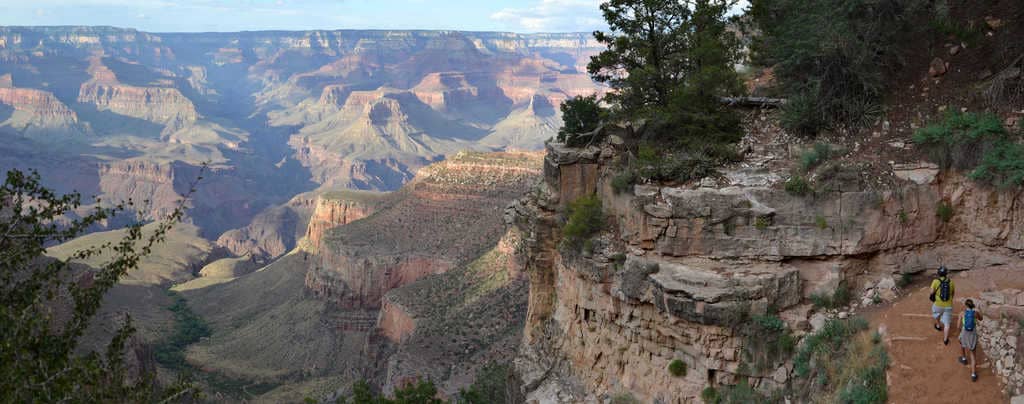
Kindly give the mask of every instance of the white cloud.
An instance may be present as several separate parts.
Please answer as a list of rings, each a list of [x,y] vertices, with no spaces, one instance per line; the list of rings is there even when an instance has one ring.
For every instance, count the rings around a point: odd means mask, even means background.
[[[531,6],[523,8],[506,8],[491,14],[490,19],[505,25],[509,29],[517,31],[590,31],[604,27],[599,8],[602,0],[538,0]]]

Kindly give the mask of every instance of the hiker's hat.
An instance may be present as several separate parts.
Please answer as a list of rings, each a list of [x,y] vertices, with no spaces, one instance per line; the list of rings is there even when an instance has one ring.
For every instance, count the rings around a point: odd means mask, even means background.
[[[939,276],[945,276],[948,274],[948,270],[945,266],[941,266],[938,268],[938,272]]]

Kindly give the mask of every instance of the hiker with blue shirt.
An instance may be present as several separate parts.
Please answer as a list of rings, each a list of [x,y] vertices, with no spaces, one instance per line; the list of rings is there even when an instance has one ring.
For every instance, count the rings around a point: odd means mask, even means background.
[[[944,333],[943,343],[948,346],[949,340],[949,331],[952,313],[952,304],[955,291],[955,287],[952,280],[948,275],[948,269],[944,266],[940,266],[938,270],[939,277],[931,282],[931,292],[929,299],[933,302],[932,309],[932,314],[935,320],[934,327],[935,329]]]
[[[982,318],[980,313],[975,310],[975,304],[970,298],[965,301],[966,308],[961,318],[961,330],[959,338],[962,349],[962,354],[959,358],[960,363],[967,365],[967,357],[969,352],[971,371],[971,377],[972,381],[977,381],[975,350],[977,346],[978,337],[977,332],[977,327]]]

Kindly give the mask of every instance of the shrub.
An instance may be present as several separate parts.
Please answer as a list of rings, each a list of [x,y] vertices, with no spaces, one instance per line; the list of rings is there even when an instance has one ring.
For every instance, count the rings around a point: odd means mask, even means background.
[[[594,194],[581,197],[569,204],[568,210],[569,218],[562,231],[562,247],[577,252],[584,246],[584,242],[600,231],[605,226],[605,220],[601,200]]]
[[[909,221],[909,217],[907,213],[904,209],[900,209],[897,214],[897,218],[898,220],[901,224],[905,224]]]
[[[891,72],[900,66],[905,47],[910,41],[900,40],[917,30],[909,21],[922,14],[928,2],[920,0],[826,0],[810,2],[799,0],[752,0],[748,15],[760,34],[755,36],[751,45],[752,60],[762,66],[772,66],[783,96],[791,100],[784,106],[781,122],[787,129],[800,134],[812,135],[822,130],[844,126],[861,126],[880,112],[879,105]],[[837,40],[837,38],[856,38],[856,40]]]
[[[496,362],[491,362],[476,372],[474,383],[465,389],[459,391],[459,402],[470,404],[513,404],[521,402],[519,396],[520,382],[510,364],[500,364]]]
[[[938,205],[936,212],[936,214],[942,222],[948,222],[952,217],[954,213],[952,206],[946,202],[943,202]]]
[[[679,359],[673,359],[668,366],[669,373],[676,377],[682,377],[686,376],[687,372],[687,367],[686,363]]]
[[[709,386],[702,390],[701,394],[701,398],[705,404],[715,404],[719,403],[720,397],[718,392],[713,386]]]
[[[777,315],[754,315],[740,327],[740,333],[744,338],[744,350],[745,358],[753,367],[757,371],[764,371],[772,369],[792,355],[796,346],[796,340],[784,322]]]
[[[826,218],[821,215],[817,215],[815,219],[816,226],[820,229],[824,230],[828,228],[828,224]]]
[[[173,333],[155,347],[154,354],[156,361],[171,368],[178,369],[184,368],[187,364],[185,360],[184,351],[187,346],[209,336],[211,332],[206,323],[190,309],[185,299],[178,292],[168,291],[167,293],[172,299],[173,303],[166,308],[173,313],[175,324]]]
[[[563,126],[559,129],[557,138],[559,142],[564,142],[567,146],[576,147],[582,146],[592,142],[598,142],[603,140],[584,135],[595,131],[607,115],[605,110],[600,105],[595,94],[588,96],[578,96],[568,99],[559,106],[563,116]]]
[[[913,279],[911,274],[909,273],[902,273],[896,282],[897,287],[902,288],[903,288],[911,284]]]
[[[636,183],[637,177],[636,172],[631,169],[627,169],[612,176],[611,185],[613,191],[617,194],[627,193],[632,190],[632,186]]]
[[[805,172],[813,169],[828,159],[832,157],[834,151],[831,146],[825,143],[815,143],[811,149],[802,153],[800,157],[800,166]]]
[[[794,372],[797,377],[806,378],[812,375],[812,360],[825,360],[834,359],[845,351],[846,347],[850,344],[852,337],[861,331],[869,328],[866,320],[858,317],[844,320],[832,319],[827,321],[821,330],[807,337],[794,358]]]
[[[831,294],[817,293],[811,295],[810,297],[815,308],[824,309],[836,309],[848,305],[852,299],[853,292],[845,281],[841,281],[835,290]]]
[[[635,398],[631,393],[627,392],[622,392],[624,393],[619,393],[615,395],[610,398],[610,404],[638,404],[641,402]]]
[[[641,178],[657,181],[671,181],[686,182],[716,175],[718,167],[729,161],[734,161],[738,156],[733,145],[728,144],[716,145],[699,145],[691,147],[673,147],[669,145],[662,145],[659,150],[646,141],[638,149],[638,168],[636,175]]]
[[[943,168],[954,168],[962,170],[969,170],[976,166],[988,151],[1007,138],[1008,133],[997,116],[990,114],[962,113],[956,110],[945,115],[942,120],[915,131],[913,138],[914,142],[922,146],[928,153],[931,159]]]
[[[767,229],[770,224],[770,218],[766,216],[758,216],[755,220],[755,226],[758,230],[763,231]]]
[[[784,184],[784,189],[790,194],[798,196],[805,196],[814,192],[809,182],[803,177],[799,175],[792,175]]]

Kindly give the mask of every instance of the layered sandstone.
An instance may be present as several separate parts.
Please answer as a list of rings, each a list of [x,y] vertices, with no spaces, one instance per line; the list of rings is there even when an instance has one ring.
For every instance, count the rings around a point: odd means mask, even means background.
[[[327,231],[323,236],[318,261],[307,275],[307,286],[315,293],[346,307],[379,309],[384,293],[430,274],[442,273],[480,254],[502,234],[501,210],[508,201],[525,191],[538,171],[539,158],[537,154],[516,153],[496,154],[463,153],[450,160],[424,168],[415,180],[402,189],[394,202],[371,216]]]
[[[784,383],[790,371],[785,362],[760,372],[741,367],[745,342],[730,326],[730,317],[738,308],[756,314],[777,309],[796,331],[807,326],[807,310],[798,304],[812,292],[831,292],[840,280],[852,285],[874,285],[880,278],[903,272],[915,273],[943,264],[957,271],[1018,261],[1021,208],[1016,194],[990,189],[948,172],[924,181],[907,181],[892,189],[870,189],[852,183],[811,197],[793,196],[751,166],[726,171],[724,182],[709,187],[698,184],[680,186],[638,185],[622,196],[612,191],[609,181],[618,168],[624,140],[638,135],[630,128],[606,128],[613,135],[609,142],[582,150],[549,144],[542,188],[515,206],[514,220],[530,235],[526,267],[530,275],[530,306],[518,365],[532,398],[545,402],[575,402],[627,392],[644,401],[688,402],[697,398],[704,386],[735,382],[739,376],[749,377],[753,385],[768,388]],[[563,208],[570,202],[593,192],[601,198],[609,226],[592,240],[593,254],[557,249]],[[686,377],[672,377],[665,368],[676,358],[689,365]],[[939,204],[949,204],[957,213],[947,224],[936,215]]]
[[[16,111],[26,115],[13,123],[23,129],[31,128],[42,130],[49,128],[68,128],[78,122],[77,114],[66,105],[55,97],[52,92],[27,88],[18,88],[14,86],[10,74],[0,76],[0,104],[8,105]]]
[[[368,216],[375,212],[386,199],[385,194],[368,191],[335,191],[321,194],[317,199],[305,236],[316,251],[320,249],[324,233],[330,229],[350,223]]]
[[[166,125],[174,130],[198,119],[198,114],[193,103],[175,87],[142,87],[123,84],[118,81],[114,72],[102,63],[102,58],[94,57],[90,59],[89,72],[93,78],[81,85],[77,101],[81,103],[92,104],[98,109]]]

